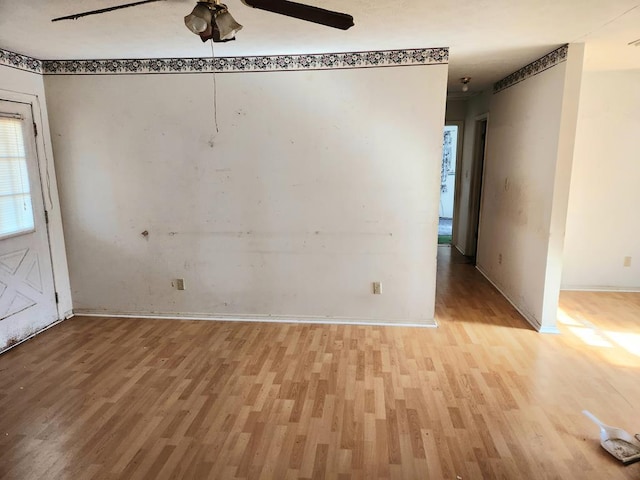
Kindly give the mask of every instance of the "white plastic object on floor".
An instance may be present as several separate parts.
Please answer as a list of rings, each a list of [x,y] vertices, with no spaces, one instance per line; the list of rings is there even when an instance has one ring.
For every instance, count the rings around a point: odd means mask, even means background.
[[[587,410],[581,412],[600,427],[600,444],[606,451],[626,465],[640,460],[640,445],[629,433],[624,430],[604,424],[600,420]]]

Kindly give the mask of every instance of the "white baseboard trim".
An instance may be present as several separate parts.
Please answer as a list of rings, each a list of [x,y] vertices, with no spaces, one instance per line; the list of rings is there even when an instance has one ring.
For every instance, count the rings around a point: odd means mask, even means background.
[[[640,287],[626,287],[604,286],[576,286],[568,285],[566,286],[561,286],[561,291],[574,291],[597,292],[609,292],[632,293],[640,293]]]
[[[482,268],[476,264],[476,268],[491,284],[518,312],[534,329],[540,333],[549,334],[559,334],[560,332],[556,326],[543,326],[535,319],[530,315],[526,313],[517,305],[510,298],[496,282],[494,282]]]
[[[548,326],[541,326],[538,330],[539,333],[548,334],[559,334],[561,333],[559,329],[555,326],[550,327]]]
[[[438,328],[437,322],[433,319],[420,322],[396,319],[382,321],[370,318],[352,318],[300,316],[251,315],[203,314],[160,313],[150,312],[120,312],[98,311],[90,309],[74,309],[73,316],[100,317],[129,318],[154,319],[187,320],[221,321],[228,322],[252,322],[275,323],[320,324],[358,325],[367,326],[382,326],[428,328]]]

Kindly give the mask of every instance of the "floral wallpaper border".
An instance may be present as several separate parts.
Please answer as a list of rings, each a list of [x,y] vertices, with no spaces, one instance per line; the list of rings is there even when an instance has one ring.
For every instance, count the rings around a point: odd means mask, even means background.
[[[568,45],[566,44],[547,54],[495,83],[493,87],[493,94],[497,93],[525,80],[567,60],[568,51]]]
[[[229,57],[209,58],[176,58],[130,59],[74,60],[39,60],[23,55],[0,49],[0,64],[36,73],[49,75],[64,74],[117,74],[180,73],[242,72],[301,70],[313,70],[382,67],[412,65],[447,64],[449,57],[449,49],[445,47],[434,48],[319,54]]]
[[[43,72],[43,66],[42,61],[36,59],[28,56],[19,54],[6,50],[0,49],[0,65],[11,67],[35,73],[42,74]]]
[[[286,55],[206,58],[172,58],[138,59],[88,60],[43,60],[43,74],[94,74],[179,73],[242,72],[333,69],[379,67],[409,65],[448,64],[448,48],[426,48],[424,49],[378,51],[325,54]]]

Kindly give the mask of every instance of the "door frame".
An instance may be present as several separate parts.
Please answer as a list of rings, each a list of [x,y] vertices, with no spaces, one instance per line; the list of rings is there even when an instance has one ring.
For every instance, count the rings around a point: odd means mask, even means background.
[[[456,218],[458,218],[460,207],[460,191],[462,158],[462,154],[464,135],[464,121],[460,120],[454,120],[445,122],[444,126],[458,126],[456,153],[455,166],[454,189],[453,208],[452,231],[452,236],[451,245],[455,245],[457,241],[457,237]]]
[[[45,215],[48,219],[44,225],[46,233],[48,254],[50,259],[54,291],[57,299],[59,294],[59,289],[54,252],[52,242],[52,216],[49,212],[60,208],[57,195],[57,189],[53,190],[52,185],[55,181],[55,174],[53,170],[52,159],[47,153],[47,146],[45,142],[45,132],[42,107],[40,103],[40,97],[36,94],[23,93],[0,88],[0,100],[11,103],[26,105],[31,111],[35,132],[34,140],[35,146],[35,160],[37,165],[38,179]],[[71,316],[71,312],[61,312],[61,304],[57,301],[55,305],[57,321],[47,326],[35,333],[36,334],[48,328],[63,319]],[[56,218],[61,218],[58,211]],[[21,339],[20,343],[27,339]]]
[[[484,189],[483,190],[486,157],[488,142],[489,120],[489,112],[474,117],[474,129],[472,170],[469,197],[469,210],[467,234],[467,246],[473,246],[470,255],[473,259],[473,263],[476,264],[477,252],[477,248],[479,239],[480,225],[482,218],[482,208]],[[484,148],[480,149],[481,141],[479,125],[486,122]]]

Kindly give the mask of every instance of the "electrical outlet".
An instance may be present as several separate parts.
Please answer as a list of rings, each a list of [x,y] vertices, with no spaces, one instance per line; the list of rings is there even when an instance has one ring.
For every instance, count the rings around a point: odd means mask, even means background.
[[[630,267],[631,265],[632,257],[630,256],[626,256],[624,257],[623,266],[626,267]]]
[[[501,252],[498,256],[498,264],[500,264],[501,266],[502,262],[502,255]]]
[[[381,295],[381,282],[373,282],[373,294]]]
[[[175,288],[178,290],[185,290],[185,286],[184,279],[180,278],[179,278],[174,281]]]

